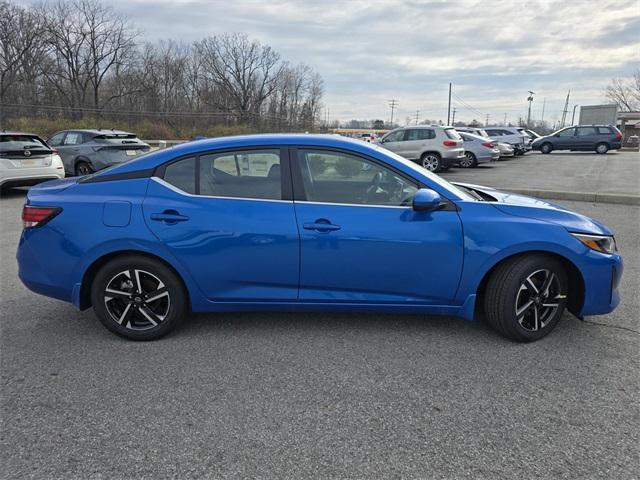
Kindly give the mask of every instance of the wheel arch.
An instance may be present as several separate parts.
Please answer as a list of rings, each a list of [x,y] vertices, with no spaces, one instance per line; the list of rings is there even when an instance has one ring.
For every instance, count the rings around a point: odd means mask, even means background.
[[[565,268],[569,282],[569,287],[567,307],[569,311],[575,315],[579,315],[585,300],[585,285],[584,278],[578,267],[571,260],[564,256],[557,253],[545,250],[529,250],[531,251],[520,252],[512,254],[500,259],[496,262],[486,271],[477,287],[476,292],[477,298],[484,298],[488,282],[491,276],[500,265],[519,257],[532,254],[541,254],[546,255],[555,259],[562,263]],[[477,301],[475,307],[477,312],[482,309],[483,301]]]
[[[107,253],[95,259],[85,271],[81,282],[78,307],[82,310],[88,309],[92,306],[91,297],[91,286],[96,275],[102,267],[110,261],[120,257],[133,255],[138,256],[142,256],[160,262],[172,271],[179,280],[182,285],[188,310],[191,310],[192,305],[190,293],[183,277],[177,269],[169,262],[165,259],[159,256],[145,251],[130,249],[128,250],[120,250]]]
[[[436,154],[441,160],[442,156],[441,153],[436,150],[430,149],[429,149],[420,153],[419,158],[422,159],[425,155],[430,154]]]

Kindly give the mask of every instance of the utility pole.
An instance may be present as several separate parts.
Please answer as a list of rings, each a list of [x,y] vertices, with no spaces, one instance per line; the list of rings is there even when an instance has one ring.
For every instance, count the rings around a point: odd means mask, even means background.
[[[541,124],[544,125],[544,118],[546,102],[546,96],[543,100],[542,114],[541,117]]]
[[[565,126],[566,118],[568,111],[568,107],[570,95],[570,90],[569,90],[567,95],[564,108],[562,117],[561,124],[560,128],[563,128]]]
[[[572,116],[571,125],[575,125],[574,121],[575,119],[576,107],[578,107],[577,103],[575,106],[574,104]]]
[[[486,114],[486,119],[485,126],[488,126],[489,124],[489,122],[490,114]]]
[[[448,103],[447,123],[447,125],[450,125],[450,121],[451,105],[452,87],[452,83],[449,83]]]
[[[455,124],[455,118],[456,112],[456,108],[454,107],[452,111],[452,115],[451,126],[454,126]]]
[[[508,114],[506,113],[504,113],[503,125],[506,126],[507,126],[507,118]]]
[[[393,127],[393,121],[394,111],[397,106],[398,106],[398,102],[396,99],[392,99],[388,101],[388,103],[391,109],[390,126],[392,129]]]
[[[417,109],[415,115],[415,125],[418,125],[419,119],[419,113],[420,113],[419,109]]]
[[[528,127],[530,127],[531,119],[531,108],[533,100],[533,95],[536,93],[532,91],[529,91],[529,97],[527,97],[527,100],[529,104],[528,107],[527,126]]]

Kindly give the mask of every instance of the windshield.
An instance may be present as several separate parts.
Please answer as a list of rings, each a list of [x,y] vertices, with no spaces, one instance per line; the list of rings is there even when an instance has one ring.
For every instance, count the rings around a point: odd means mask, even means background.
[[[393,152],[373,144],[370,144],[371,147],[377,150],[381,153],[394,159],[402,163],[409,168],[417,173],[427,177],[439,186],[463,200],[470,201],[475,201],[478,199],[466,191],[450,183],[439,176]]]
[[[39,149],[45,149],[49,150],[49,148],[42,140],[35,136],[23,135],[2,135],[0,138],[0,151],[24,150]]]

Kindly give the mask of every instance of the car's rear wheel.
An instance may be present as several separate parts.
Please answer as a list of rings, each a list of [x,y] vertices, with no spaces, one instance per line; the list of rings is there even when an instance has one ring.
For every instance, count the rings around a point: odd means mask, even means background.
[[[596,153],[601,154],[605,154],[607,153],[609,149],[609,145],[605,143],[601,143],[597,144],[595,149]]]
[[[540,149],[541,153],[545,154],[549,154],[552,150],[553,149],[551,144],[549,143],[543,143],[540,147]]]
[[[81,176],[88,175],[95,172],[94,171],[90,164],[90,163],[84,161],[80,161],[76,164],[75,169],[75,173],[77,176]]]
[[[107,263],[94,278],[91,293],[92,303],[97,316],[103,325],[113,333],[132,340],[151,340],[159,338],[169,333],[182,321],[186,313],[186,295],[181,281],[173,271],[161,262],[142,256],[131,255],[117,258]]]
[[[566,272],[562,264],[552,257],[542,254],[532,254],[511,259],[500,265],[492,274],[487,285],[484,305],[487,321],[493,328],[506,337],[516,341],[524,342],[535,341],[545,336],[556,326],[564,311],[567,299],[568,281]]]
[[[442,162],[441,158],[439,154],[434,152],[430,152],[422,155],[420,161],[422,166],[428,170],[432,172],[438,172],[442,170]]]
[[[464,168],[472,168],[476,167],[478,163],[475,155],[471,152],[466,151],[464,158],[460,160],[460,166]]]

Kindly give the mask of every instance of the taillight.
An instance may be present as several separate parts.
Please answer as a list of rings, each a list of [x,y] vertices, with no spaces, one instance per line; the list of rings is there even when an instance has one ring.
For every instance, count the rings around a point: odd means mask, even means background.
[[[486,142],[481,144],[483,145],[482,146],[489,148],[494,148],[495,146],[495,144],[494,143]]]
[[[621,140],[622,138],[622,134],[620,132],[616,132],[615,137],[616,140]]]
[[[56,149],[52,149],[51,152],[52,155],[58,155],[59,153],[60,152]]]
[[[457,146],[457,142],[453,140],[444,140],[443,143],[444,146],[450,147]]]
[[[57,215],[62,209],[58,207],[43,207],[24,205],[22,213],[23,228],[33,228],[42,226]]]

